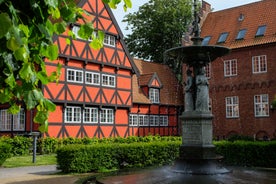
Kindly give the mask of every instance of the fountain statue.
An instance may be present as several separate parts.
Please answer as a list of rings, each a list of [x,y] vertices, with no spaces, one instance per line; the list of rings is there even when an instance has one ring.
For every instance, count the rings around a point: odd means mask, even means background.
[[[205,66],[206,66],[217,58],[229,53],[230,49],[221,46],[209,45],[201,45],[203,39],[200,36],[200,18],[197,12],[197,2],[194,0],[194,17],[192,39],[193,45],[189,46],[182,46],[170,49],[165,52],[165,56],[171,60],[176,60],[176,61],[187,65],[187,80],[185,83],[185,110],[182,114],[181,118],[182,126],[182,144],[180,148],[180,157],[173,168],[173,171],[181,173],[194,174],[220,174],[230,172],[218,164],[221,157],[215,154],[215,147],[212,143],[212,122],[213,116],[209,109],[209,84],[205,74]]]

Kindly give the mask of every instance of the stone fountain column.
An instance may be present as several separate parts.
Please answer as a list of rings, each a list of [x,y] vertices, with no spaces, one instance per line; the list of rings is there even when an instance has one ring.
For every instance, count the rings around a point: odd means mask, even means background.
[[[178,47],[167,50],[165,54],[171,59],[177,60],[177,58],[181,58],[181,62],[187,65],[187,80],[185,83],[185,110],[180,117],[182,124],[182,144],[180,147],[180,156],[173,167],[173,171],[181,173],[194,174],[220,174],[230,172],[222,166],[221,166],[219,162],[222,157],[215,154],[215,147],[212,143],[213,135],[212,122],[213,116],[209,109],[209,85],[208,80],[205,75],[205,66],[206,66],[217,58],[225,55],[230,52],[230,49],[221,46],[209,45],[204,46],[201,44],[203,39],[200,36],[200,18],[197,12],[197,5],[196,0],[194,0],[194,7],[193,38],[191,39],[194,45],[185,47],[185,46]]]

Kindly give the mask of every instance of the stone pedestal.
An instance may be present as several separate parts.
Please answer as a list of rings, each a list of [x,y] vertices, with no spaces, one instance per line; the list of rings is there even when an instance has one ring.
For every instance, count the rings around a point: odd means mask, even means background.
[[[213,115],[209,112],[188,111],[183,113],[181,117],[182,125],[182,144],[180,147],[180,155],[179,160],[177,160],[173,168],[173,171],[181,173],[205,175],[210,174],[217,174],[228,173],[229,171],[220,165],[221,156],[216,155],[215,151],[215,147],[212,143],[212,123]]]
[[[189,159],[194,159],[209,158],[215,156],[211,153],[214,148],[214,146],[212,143],[212,123],[213,115],[209,112],[203,112],[192,111],[188,112],[184,112],[181,117],[182,125],[182,144],[180,148],[180,156],[185,158],[186,159],[191,158]]]

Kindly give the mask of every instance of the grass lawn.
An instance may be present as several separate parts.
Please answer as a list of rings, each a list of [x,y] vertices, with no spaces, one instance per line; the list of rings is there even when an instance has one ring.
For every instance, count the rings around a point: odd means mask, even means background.
[[[33,158],[33,156],[32,155],[24,156],[15,156],[8,159],[4,162],[2,166],[8,168],[16,167],[31,166],[48,165],[53,165],[57,164],[56,158],[56,154],[52,154],[48,155],[37,155],[36,158],[36,162],[34,163],[32,162]]]

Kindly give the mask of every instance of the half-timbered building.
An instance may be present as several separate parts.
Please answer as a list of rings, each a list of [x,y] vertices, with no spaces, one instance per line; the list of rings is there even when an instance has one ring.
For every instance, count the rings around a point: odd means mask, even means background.
[[[42,86],[44,96],[56,104],[56,110],[50,114],[48,122],[48,132],[43,136],[58,137],[113,137],[117,136],[124,137],[135,135],[141,136],[150,134],[171,135],[178,135],[178,118],[182,104],[182,90],[177,83],[176,79],[167,66],[138,61],[133,61],[129,54],[123,39],[123,35],[109,7],[100,0],[78,0],[78,6],[84,9],[91,16],[87,16],[87,20],[93,24],[96,31],[102,31],[105,35],[103,48],[95,50],[89,46],[90,40],[81,39],[78,35],[78,31],[83,22],[81,21],[68,25],[67,29],[64,34],[53,37],[54,43],[58,45],[59,53],[58,59],[54,61],[45,60],[46,68],[49,73],[56,70],[58,64],[62,65],[60,78],[58,83],[52,83]],[[25,112],[23,108],[18,115],[7,114],[7,110],[4,106],[0,111],[0,134],[23,134],[38,130],[38,126],[32,122],[34,111]],[[75,35],[76,39],[72,39],[71,32]]]

